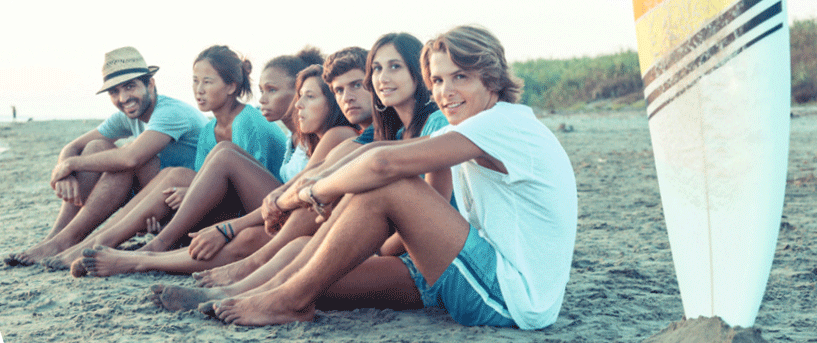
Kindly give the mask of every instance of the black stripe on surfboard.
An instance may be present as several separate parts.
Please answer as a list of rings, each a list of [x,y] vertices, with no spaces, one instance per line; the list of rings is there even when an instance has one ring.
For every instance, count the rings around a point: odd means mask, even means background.
[[[737,3],[707,25],[670,53],[667,58],[657,62],[646,72],[642,78],[645,88],[658,77],[684,57],[694,50],[730,23],[763,0],[744,0]]]
[[[666,81],[663,85],[652,92],[646,99],[647,104],[651,103],[660,96],[667,90],[674,86],[689,74],[693,72],[711,58],[736,40],[744,34],[770,18],[782,12],[782,3],[778,2],[756,16],[713,46]],[[704,76],[717,69],[749,47],[759,41],[782,28],[782,23],[760,34],[726,57],[719,63],[699,76],[694,80],[690,81],[685,87],[677,91],[674,96],[666,101],[648,115],[651,118],[668,104],[695,84]]]

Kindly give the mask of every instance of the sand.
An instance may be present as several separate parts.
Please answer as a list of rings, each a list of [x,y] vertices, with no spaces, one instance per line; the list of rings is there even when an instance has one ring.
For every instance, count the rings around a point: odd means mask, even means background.
[[[72,278],[67,271],[48,272],[42,266],[20,267],[0,266],[0,334],[6,342],[134,341],[159,342],[255,341],[275,338],[302,342],[339,341],[412,342],[640,342],[683,319],[683,310],[674,273],[655,173],[647,122],[642,112],[553,115],[542,118],[564,144],[576,172],[579,195],[579,225],[571,277],[560,317],[553,326],[536,332],[505,328],[459,326],[440,310],[397,311],[364,309],[348,312],[320,312],[314,322],[255,328],[226,325],[193,311],[172,313],[156,307],[148,298],[150,284],[158,283],[192,286],[194,281],[188,276],[159,273],[132,274],[103,278]],[[768,341],[817,341],[817,288],[817,177],[817,109],[797,108],[793,119],[788,182],[780,234],[768,287],[753,330]],[[0,154],[0,253],[2,257],[30,246],[44,238],[56,216],[59,202],[46,182],[60,149],[71,139],[96,126],[99,120],[0,123],[0,145],[10,148]],[[557,130],[561,123],[573,129],[571,133]]]

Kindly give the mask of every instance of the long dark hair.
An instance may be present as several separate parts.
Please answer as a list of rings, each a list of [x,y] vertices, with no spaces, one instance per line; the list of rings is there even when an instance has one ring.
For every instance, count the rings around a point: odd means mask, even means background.
[[[375,129],[375,139],[380,140],[394,140],[398,130],[404,126],[393,107],[385,107],[373,88],[372,73],[372,66],[374,57],[378,50],[386,45],[393,45],[408,67],[411,76],[416,85],[414,96],[415,104],[412,119],[404,133],[404,137],[418,137],[429,115],[438,109],[436,104],[430,99],[430,92],[423,81],[422,73],[420,65],[420,55],[423,45],[416,37],[407,33],[389,33],[380,37],[375,43],[367,56],[366,73],[364,84],[367,90],[371,91],[373,98],[373,125]]]
[[[296,95],[290,108],[294,110],[295,104],[300,98],[300,90],[307,79],[314,77],[318,80],[323,96],[326,98],[329,109],[329,113],[322,129],[325,131],[338,126],[348,126],[357,130],[360,128],[350,123],[344,115],[335,98],[330,86],[325,83],[322,78],[323,69],[321,65],[312,65],[298,73],[296,79]],[[304,133],[299,130],[297,134],[299,141],[306,146],[308,156],[312,155],[320,139],[316,133]]]

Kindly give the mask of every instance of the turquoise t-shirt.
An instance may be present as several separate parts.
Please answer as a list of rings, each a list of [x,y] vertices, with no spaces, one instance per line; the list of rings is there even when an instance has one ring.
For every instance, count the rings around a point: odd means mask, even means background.
[[[179,100],[159,95],[149,121],[145,123],[138,119],[129,118],[122,111],[115,113],[104,121],[97,129],[104,136],[111,139],[119,139],[129,137],[136,137],[145,131],[150,130],[162,133],[171,137],[171,141],[157,156],[160,160],[161,167],[186,167],[192,169],[194,165],[196,149],[200,131],[207,123],[206,117],[197,109]]]
[[[437,110],[430,114],[427,119],[420,134],[420,137],[427,136],[446,126],[450,125],[449,124],[443,113],[439,110]],[[405,129],[404,127],[397,131],[396,137],[397,141],[401,139]]]
[[[364,145],[370,143],[375,140],[374,139],[374,127],[375,126],[371,125],[363,131],[354,141],[359,144]]]
[[[245,105],[244,109],[237,115],[232,124],[232,142],[242,148],[257,160],[280,181],[280,169],[286,149],[287,139],[282,130],[274,123],[268,122],[258,109],[249,105]],[[216,119],[212,119],[201,131],[197,149],[194,170],[199,171],[208,153],[214,148],[217,143],[214,130],[216,123]]]

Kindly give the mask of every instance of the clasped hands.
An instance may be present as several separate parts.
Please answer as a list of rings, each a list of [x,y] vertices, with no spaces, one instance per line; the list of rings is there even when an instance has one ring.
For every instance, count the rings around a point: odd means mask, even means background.
[[[82,206],[82,199],[80,195],[79,183],[66,160],[57,164],[52,171],[50,185],[54,190],[57,197],[76,206]]]
[[[312,187],[320,178],[303,178],[285,190],[276,189],[272,192],[264,199],[261,211],[262,217],[265,222],[265,229],[269,234],[273,234],[279,230],[288,217],[292,210],[303,207],[307,207],[319,214],[316,219],[316,223],[321,223],[329,218],[334,204],[331,202],[323,204],[318,202],[312,193]]]

